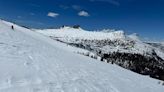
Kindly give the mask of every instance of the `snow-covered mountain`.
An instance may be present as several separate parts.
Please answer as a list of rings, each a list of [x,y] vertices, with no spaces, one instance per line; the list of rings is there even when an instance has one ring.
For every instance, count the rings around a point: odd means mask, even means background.
[[[152,45],[153,47],[160,48],[158,49],[162,51],[163,53],[164,51],[164,43],[156,42],[145,42],[148,44]]]
[[[99,60],[95,60],[88,57],[71,52],[71,51],[77,49],[72,47],[71,47],[59,42],[53,40],[48,37],[42,35],[25,28],[16,25],[5,21],[0,20],[0,79],[0,92],[163,92],[164,88],[159,80],[153,79],[146,76],[143,76],[132,72],[112,64],[108,64],[101,62],[96,62]],[[10,28],[12,24],[14,26],[14,30]],[[119,32],[114,35],[123,35]]]
[[[81,28],[63,27],[59,28],[61,29],[51,29],[39,30],[35,30],[35,31],[50,37],[53,39],[67,44],[73,46],[87,50],[93,53],[95,58],[100,57],[101,57],[101,61],[104,61],[114,63],[125,68],[136,72],[142,74],[146,75],[150,75],[151,77],[159,79],[164,80],[164,52],[162,46],[160,49],[153,45],[141,41],[137,34],[127,35],[122,31],[121,30],[117,31],[110,30],[96,31],[87,31]],[[90,56],[86,54],[89,52],[80,52],[87,56]]]

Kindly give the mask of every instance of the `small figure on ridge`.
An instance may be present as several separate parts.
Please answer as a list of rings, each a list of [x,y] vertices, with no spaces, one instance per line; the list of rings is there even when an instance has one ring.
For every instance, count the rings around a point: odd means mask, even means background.
[[[14,30],[14,26],[12,24],[11,29]]]

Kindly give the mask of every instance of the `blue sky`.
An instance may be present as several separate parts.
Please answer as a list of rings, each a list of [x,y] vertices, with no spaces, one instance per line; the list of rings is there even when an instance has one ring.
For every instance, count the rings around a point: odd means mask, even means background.
[[[0,0],[0,18],[15,22],[21,25],[23,25],[35,28],[36,28],[59,27],[63,25],[72,25],[77,24],[81,25],[84,29],[90,30],[94,30],[107,28],[116,29],[121,29],[128,33],[137,33],[143,37],[152,39],[153,40],[164,40],[164,0]]]

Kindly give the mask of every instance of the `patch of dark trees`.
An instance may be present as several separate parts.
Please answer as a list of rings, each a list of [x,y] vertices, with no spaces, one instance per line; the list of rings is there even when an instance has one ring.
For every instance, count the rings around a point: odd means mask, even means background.
[[[149,56],[145,56],[140,54],[128,53],[124,53],[115,52],[111,53],[105,54],[100,54],[102,58],[102,59],[106,59],[108,63],[112,63],[112,64],[114,63],[120,66],[133,71],[143,75],[149,75],[150,77],[162,80],[164,80],[164,60],[162,59],[154,53],[151,57]]]
[[[96,47],[91,45],[93,44],[81,43],[66,43],[66,44],[80,48],[88,50],[95,53],[97,56],[101,57],[101,60],[99,61],[105,61],[106,59],[107,63],[116,64],[122,67],[135,72],[143,75],[148,75],[153,78],[159,79],[160,80],[164,80],[164,60],[157,55],[155,51],[152,51],[152,53],[147,55],[148,54],[145,54],[141,55],[143,54],[131,53],[125,53],[117,51],[117,52],[108,53],[104,53],[100,50],[96,50],[99,48],[94,48]],[[63,42],[58,39],[56,39],[56,40],[61,42]],[[109,40],[108,43],[112,44]],[[94,58],[96,59],[97,58],[93,56],[93,58]],[[133,42],[129,44],[134,44]],[[122,44],[120,45],[124,45],[126,44]],[[107,43],[105,42],[104,42],[102,43]],[[105,41],[107,41],[106,39]],[[64,41],[63,43],[65,43]],[[113,45],[115,45],[114,43]]]
[[[88,44],[86,44],[84,45],[85,44],[74,43],[68,43],[68,45],[74,46],[79,48],[86,49],[86,50],[93,51],[95,49],[91,48],[92,47]]]
[[[143,75],[149,75],[150,77],[162,80],[164,80],[164,60],[157,55],[155,51],[154,52],[153,50],[151,55],[145,55],[133,53],[122,53],[118,52],[106,53],[101,53],[101,51],[97,52],[95,51],[94,47],[93,49],[90,45],[79,44],[73,43],[69,43],[69,45],[70,45],[84,49],[86,49],[93,52],[93,51],[96,52],[96,54],[101,57],[101,61],[107,60],[107,63],[112,63],[112,64],[114,63],[122,67],[130,70]]]
[[[127,46],[129,46],[133,47],[135,43],[134,41],[130,40],[122,41],[118,39],[113,40],[107,39],[98,40],[94,39],[94,40],[83,39],[79,41],[81,42],[79,43],[73,43],[71,44],[76,44],[89,45],[93,45],[98,47],[102,47],[107,45],[114,46],[119,46],[127,48]],[[78,40],[77,38],[75,41]]]

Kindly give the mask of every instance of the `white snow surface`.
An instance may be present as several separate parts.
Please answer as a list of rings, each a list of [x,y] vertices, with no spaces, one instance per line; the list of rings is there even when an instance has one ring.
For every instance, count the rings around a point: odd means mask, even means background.
[[[81,28],[77,29],[69,27],[63,27],[65,28],[55,29],[49,29],[41,30],[37,30],[37,32],[39,32],[45,35],[52,36],[54,36],[60,38],[66,39],[73,40],[77,38],[84,39],[92,40],[96,39],[100,40],[107,39],[113,40],[118,39],[123,39],[125,38],[124,33],[123,31],[117,31],[105,32],[93,31],[95,32],[91,31],[87,31]],[[98,34],[100,35],[97,35]]]
[[[101,51],[102,49],[104,53],[115,52],[120,51],[118,52],[125,53],[133,53],[140,54],[144,55],[149,53],[150,55],[154,49],[158,56],[160,56],[163,60],[164,58],[164,53],[160,50],[152,46],[145,43],[139,38],[138,34],[134,33],[130,35],[126,35],[123,30],[105,29],[101,31],[88,31],[81,28],[77,29],[70,27],[65,26],[67,27],[62,27],[58,29],[45,29],[41,30],[35,29],[33,30],[35,31],[42,34],[46,36],[52,37],[54,39],[59,39],[61,41],[68,43],[81,43],[82,40],[108,40],[121,42],[126,44],[130,42],[128,41],[132,41],[135,42],[134,46],[128,45],[126,47],[116,46],[105,45],[104,47],[101,47]]]
[[[163,92],[164,86],[158,84],[159,80],[152,79],[147,76],[143,76],[124,69],[114,65],[103,63],[93,59],[80,55],[71,52],[67,46],[61,43],[55,41],[47,37],[43,36],[28,29],[1,20],[0,23],[0,82],[0,92]],[[14,25],[14,30],[11,29],[11,25]]]
[[[148,53],[152,53],[152,49],[153,49],[151,46],[146,44],[139,40],[139,37],[135,34],[129,35],[125,35],[124,31],[118,30],[119,31],[107,29],[106,30],[98,31],[87,31],[81,28],[77,29],[69,27],[61,27],[63,28],[55,29],[51,29],[37,30],[33,30],[46,36],[48,36],[57,39],[59,39],[64,42],[69,43],[76,43],[81,41],[82,40],[107,40],[116,41],[124,43],[129,43],[128,39],[135,42],[134,46],[130,46],[130,45],[125,48],[129,48],[127,49],[124,48],[126,47],[117,46],[113,46],[107,45],[101,48],[104,52],[108,53],[109,52],[117,52],[119,50],[120,52],[133,53],[143,54]]]

